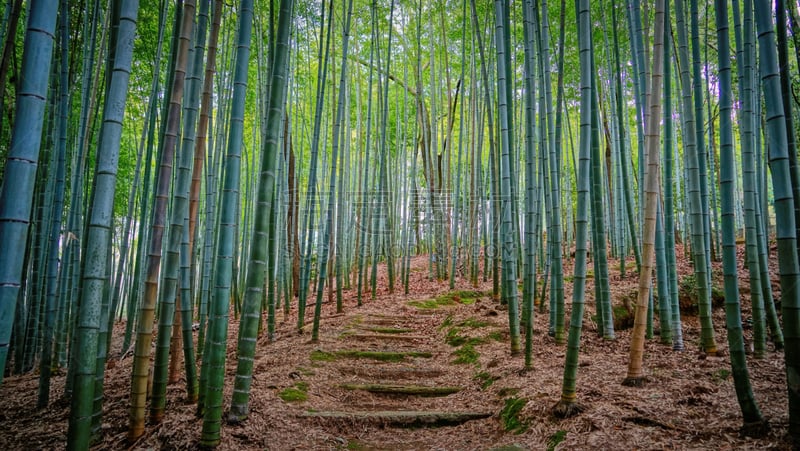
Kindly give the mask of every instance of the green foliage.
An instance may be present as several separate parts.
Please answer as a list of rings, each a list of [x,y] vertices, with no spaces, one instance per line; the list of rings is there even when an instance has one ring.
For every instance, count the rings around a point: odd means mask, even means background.
[[[731,375],[731,371],[723,368],[716,371],[712,374],[712,380],[717,383],[719,383],[728,379]]]
[[[456,327],[453,327],[448,330],[446,335],[445,342],[449,345],[455,347],[460,346],[466,343],[468,338],[464,336],[459,334],[460,329]]]
[[[555,450],[556,446],[565,440],[568,431],[562,430],[558,430],[548,438],[547,443],[547,451],[551,451]]]
[[[459,323],[459,326],[473,328],[480,328],[485,327],[489,325],[489,323],[485,321],[481,321],[471,317]]]
[[[336,354],[328,352],[319,350],[313,350],[310,356],[310,360],[316,362],[327,362],[336,360]]]
[[[509,396],[513,396],[517,394],[520,390],[517,388],[510,387],[507,387],[499,389],[497,395],[501,398]]]
[[[303,402],[307,400],[308,394],[307,395],[308,387],[308,383],[301,381],[296,383],[291,387],[285,389],[280,392],[279,396],[283,401],[288,402]]]
[[[369,447],[356,440],[348,440],[347,444],[345,449],[349,450],[358,451],[362,450],[369,449]]]
[[[474,346],[486,343],[490,338],[486,338],[470,337],[460,333],[466,328],[480,328],[488,326],[488,322],[478,320],[471,317],[464,320],[453,326],[453,318],[450,314],[439,328],[439,330],[449,327],[446,333],[445,342],[451,346],[456,347],[468,344]]]
[[[503,332],[499,331],[493,331],[488,334],[486,338],[489,340],[497,341],[498,342],[502,342],[504,341],[504,337]]]
[[[679,300],[681,312],[687,314],[694,314],[698,312],[699,288],[694,272],[681,278],[679,284]],[[716,284],[712,283],[711,294],[711,298],[712,306],[717,307],[721,307],[724,303],[725,298],[723,290]],[[712,275],[712,280],[715,278]]]
[[[436,329],[438,330],[442,330],[451,326],[454,324],[453,319],[453,315],[449,314],[445,319],[441,325]]]
[[[483,296],[483,292],[466,290],[464,291],[452,291],[432,299],[409,301],[408,305],[421,309],[435,309],[441,307],[457,305],[459,303],[465,305],[473,305],[479,298]]]
[[[525,432],[529,427],[529,422],[521,418],[520,417],[520,413],[527,403],[527,399],[512,397],[505,400],[505,404],[500,413],[500,419],[502,426],[505,431],[520,434]]]
[[[478,364],[478,360],[480,355],[475,349],[472,343],[465,343],[462,347],[452,353],[457,358],[451,363],[458,364]]]
[[[494,376],[489,373],[490,372],[482,371],[477,373],[473,377],[473,379],[479,382],[482,390],[484,390],[491,386],[495,381],[499,379],[499,377]]]
[[[448,345],[455,347],[465,345],[474,346],[486,343],[486,338],[470,337],[458,334],[462,329],[455,327],[448,330],[445,340]]]

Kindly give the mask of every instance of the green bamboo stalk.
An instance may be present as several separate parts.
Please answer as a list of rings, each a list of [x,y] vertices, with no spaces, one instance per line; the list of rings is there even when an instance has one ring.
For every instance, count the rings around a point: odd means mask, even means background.
[[[599,92],[596,86],[599,82],[596,78],[592,85],[592,139],[590,181],[591,208],[592,222],[591,226],[593,249],[593,262],[595,266],[595,284],[596,295],[595,299],[599,312],[598,316],[600,320],[599,326],[600,332],[604,339],[615,340],[611,305],[607,257],[606,229],[605,225],[606,221],[603,205],[603,192],[602,188],[603,176],[601,171],[602,159],[600,148],[599,119],[600,111],[598,103]],[[591,57],[592,73],[595,73],[594,46],[592,45]]]
[[[248,264],[247,282],[243,307],[246,314],[242,316],[237,356],[237,373],[232,402],[228,420],[234,422],[242,421],[247,418],[257,331],[258,309],[265,284],[268,236],[278,231],[269,230],[269,214],[261,214],[256,217],[254,234],[251,244],[250,260]],[[261,212],[268,213],[272,207],[273,190],[275,189],[276,157],[280,148],[281,124],[284,113],[288,80],[287,72],[288,64],[288,42],[292,18],[293,0],[282,0],[280,6],[276,49],[274,54],[272,80],[267,121],[267,131],[263,146],[260,175],[258,182],[256,206]],[[255,317],[249,312],[256,311]]]
[[[59,47],[61,51],[59,63],[60,71],[58,87],[59,98],[57,131],[58,141],[56,147],[56,154],[57,166],[55,170],[55,186],[53,204],[53,217],[49,237],[49,248],[46,289],[46,303],[41,358],[39,367],[40,371],[37,404],[39,408],[45,407],[49,404],[50,378],[52,369],[53,343],[57,304],[60,238],[64,204],[67,134],[70,96],[68,87],[69,23],[68,5],[66,1],[62,0],[60,6],[62,13],[59,17]]]
[[[4,373],[19,291],[22,281],[24,257],[26,249],[32,208],[32,199],[41,142],[45,103],[48,87],[49,70],[42,70],[50,67],[52,57],[58,4],[57,0],[42,0],[31,4],[23,52],[20,89],[16,106],[17,113],[11,136],[11,142],[4,171],[3,184],[0,194],[0,237],[0,287],[0,371]],[[0,374],[0,385],[4,375]]]
[[[299,292],[297,330],[302,332],[305,320],[305,311],[311,273],[311,248],[313,244],[313,231],[315,227],[315,219],[317,196],[317,170],[319,149],[320,131],[322,127],[323,109],[327,77],[328,59],[330,46],[333,17],[328,17],[327,26],[320,26],[316,99],[316,105],[314,111],[314,122],[311,145],[311,156],[308,180],[308,189],[306,197],[306,210],[304,214],[304,237],[301,250],[302,257]],[[326,25],[324,3],[321,7],[322,11],[321,23]],[[323,32],[326,36],[323,40]]]
[[[318,341],[319,327],[325,282],[327,275],[327,266],[330,254],[329,246],[333,224],[337,178],[337,171],[340,131],[344,114],[344,108],[346,93],[348,43],[349,39],[350,21],[352,13],[352,0],[348,0],[348,10],[345,20],[343,33],[342,56],[342,62],[336,113],[336,118],[333,125],[333,140],[331,154],[331,175],[329,181],[329,191],[326,221],[321,243],[322,247],[318,257],[318,278],[316,286],[316,300],[312,330],[312,341]]]
[[[210,308],[206,350],[202,372],[208,375],[200,378],[206,381],[204,393],[201,397],[200,410],[203,414],[203,423],[200,441],[202,446],[216,446],[220,440],[227,341],[227,334],[233,275],[233,249],[237,217],[241,214],[238,206],[240,184],[242,143],[246,91],[248,79],[249,55],[252,29],[253,7],[253,0],[243,0],[240,5],[238,18],[236,62],[234,76],[233,99],[230,112],[230,119],[221,194],[219,218],[219,236],[216,241],[213,292]]]
[[[503,262],[501,299],[508,307],[510,337],[512,355],[520,353],[519,309],[517,291],[516,262],[518,240],[515,240],[513,212],[514,194],[511,180],[513,169],[511,164],[512,130],[509,119],[513,111],[513,103],[508,102],[511,97],[508,93],[510,81],[508,79],[506,47],[507,35],[510,31],[504,26],[508,5],[503,5],[503,0],[495,0],[494,4],[495,12],[495,33],[497,57],[498,87],[498,99],[500,123],[501,151],[501,184],[500,199],[502,211],[501,233],[502,239],[501,253]]]
[[[187,98],[191,93],[191,84],[185,79],[193,73],[193,60],[190,56],[193,39],[196,6],[195,2],[185,2],[181,22],[173,94],[167,119],[168,124],[164,134],[165,152],[172,152],[177,161],[177,170],[174,176],[170,206],[167,210],[170,216],[167,236],[165,265],[160,275],[163,279],[158,288],[158,330],[153,367],[153,377],[150,410],[150,420],[158,424],[163,418],[166,402],[166,389],[169,379],[169,357],[173,334],[178,331],[173,330],[176,314],[177,288],[180,265],[179,255],[184,218],[188,212],[188,193],[191,174],[189,167],[191,163],[193,146],[178,145],[181,117],[185,91]],[[185,123],[182,131],[184,139],[193,133]],[[186,381],[190,386],[194,381]],[[191,116],[195,115],[190,113],[183,116]],[[178,354],[178,348],[173,355]],[[195,397],[190,394],[189,399]]]
[[[725,301],[726,325],[732,372],[738,402],[742,412],[744,424],[742,430],[745,435],[762,435],[767,432],[769,425],[762,416],[754,397],[747,367],[739,301],[736,235],[734,220],[735,179],[736,175],[732,120],[732,91],[728,15],[727,1],[723,0],[715,0],[718,52],[720,99],[720,181],[722,216],[723,271],[725,280]]]
[[[75,382],[71,404],[67,444],[67,450],[87,449],[89,445],[94,405],[96,369],[98,349],[102,299],[108,297],[108,282],[110,270],[109,260],[113,222],[113,207],[123,121],[128,90],[139,2],[134,0],[120,4],[116,44],[107,92],[104,103],[102,125],[96,158],[93,193],[86,237],[86,243],[81,280],[81,295],[79,317],[76,331],[77,343]]]
[[[585,304],[585,296],[588,226],[589,179],[591,143],[592,88],[593,78],[591,71],[591,43],[592,35],[589,0],[577,0],[576,5],[576,17],[579,40],[580,84],[581,92],[580,115],[580,159],[577,168],[577,178],[578,192],[576,212],[577,229],[576,234],[572,308],[560,401],[552,409],[554,415],[562,418],[572,416],[579,413],[581,409],[577,402],[576,386],[580,340]]]
[[[744,193],[745,238],[746,264],[750,278],[750,283],[753,326],[753,353],[755,358],[763,358],[766,345],[766,322],[761,274],[758,253],[758,241],[756,213],[757,202],[754,147],[755,139],[753,132],[754,121],[753,106],[753,93],[754,89],[753,66],[754,53],[752,27],[752,3],[750,3],[747,37],[742,36],[742,20],[738,1],[732,1],[737,51],[736,61],[740,61],[738,82],[742,108],[739,119],[742,162],[742,182]]]
[[[795,440],[800,440],[800,386],[794,383],[796,376],[800,370],[799,335],[800,313],[800,266],[797,259],[795,230],[788,150],[782,101],[780,97],[780,91],[775,40],[775,31],[769,4],[760,2],[754,4],[759,46],[759,64],[763,90],[765,99],[767,135],[769,140],[769,164],[771,168],[777,229],[778,261],[781,286],[781,309],[784,328],[785,358],[789,404],[789,435]]]
[[[522,300],[522,316],[521,325],[524,330],[525,340],[524,350],[525,368],[531,368],[533,348],[532,344],[534,315],[533,306],[536,291],[535,280],[536,267],[535,248],[535,200],[537,196],[534,175],[536,162],[535,155],[535,99],[534,78],[536,74],[534,55],[535,26],[532,0],[527,0],[522,4],[523,16],[524,56],[524,79],[526,94],[524,98],[525,102],[525,195],[524,240],[525,252],[524,256]],[[544,91],[542,86],[539,91]],[[539,105],[543,107],[543,101]]]
[[[562,196],[561,189],[561,167],[563,147],[564,83],[564,53],[566,4],[565,0],[561,0],[559,27],[557,94],[554,130],[554,142],[548,156],[551,209],[551,214],[548,220],[548,246],[551,287],[549,301],[550,306],[549,325],[549,334],[554,337],[556,343],[561,344],[565,343],[564,330],[565,319],[564,310],[563,265],[562,240],[563,230],[562,225],[561,200]]]
[[[683,0],[674,0],[677,19],[678,53],[682,106],[684,157],[687,174],[687,191],[691,240],[691,247],[694,266],[694,272],[698,287],[698,304],[701,329],[701,351],[711,355],[716,354],[716,346],[711,318],[710,281],[710,259],[707,253],[705,219],[702,212],[702,195],[700,167],[698,146],[703,142],[698,142],[696,110],[692,108],[692,95],[689,71],[688,42]]]
[[[673,127],[672,72],[672,41],[671,24],[669,20],[665,23],[664,68],[664,157],[662,177],[663,193],[663,221],[665,249],[665,264],[667,268],[667,292],[670,298],[670,310],[671,316],[669,323],[672,327],[671,333],[673,350],[681,352],[684,348],[681,319],[678,296],[677,267],[675,248],[675,229],[674,212],[675,212],[673,191],[674,175],[673,166],[674,160]]]

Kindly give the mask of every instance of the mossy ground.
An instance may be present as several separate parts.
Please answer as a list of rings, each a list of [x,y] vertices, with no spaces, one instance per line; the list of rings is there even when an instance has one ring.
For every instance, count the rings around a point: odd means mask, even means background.
[[[441,307],[454,306],[458,304],[469,305],[473,304],[485,294],[479,291],[462,290],[464,291],[452,291],[434,298],[423,300],[408,301],[408,305],[421,309],[436,309]]]
[[[558,430],[548,438],[547,443],[547,451],[551,451],[555,450],[556,446],[562,442],[563,442],[567,435],[567,431],[563,430]]]
[[[278,395],[283,401],[288,402],[303,402],[307,400],[308,396],[308,383],[301,381],[296,383],[291,387],[289,387],[281,391]]]
[[[480,383],[481,389],[484,390],[490,387],[499,377],[494,376],[490,373],[485,371],[480,371],[473,376],[473,379]]]
[[[453,352],[453,355],[457,358],[451,363],[458,364],[478,364],[480,355],[475,349],[473,345],[469,343],[466,343],[460,347],[460,348]]]
[[[699,300],[699,287],[694,274],[688,274],[680,278],[679,283],[679,292],[678,297],[682,314],[696,314],[699,310],[698,302]],[[722,307],[724,303],[725,298],[723,289],[714,281],[717,277],[717,273],[712,273],[711,300],[712,307]]]
[[[500,419],[502,427],[505,431],[512,432],[516,434],[520,434],[526,431],[529,427],[529,423],[520,417],[520,413],[527,403],[527,399],[512,397],[506,399],[503,409],[500,412]]]

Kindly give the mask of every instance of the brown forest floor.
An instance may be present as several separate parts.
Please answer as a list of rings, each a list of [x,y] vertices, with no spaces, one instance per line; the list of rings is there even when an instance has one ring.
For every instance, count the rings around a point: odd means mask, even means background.
[[[698,318],[684,315],[685,352],[675,352],[655,339],[647,341],[645,355],[646,386],[638,388],[622,387],[627,367],[630,330],[618,331],[616,341],[602,340],[595,331],[592,279],[587,279],[587,302],[578,375],[578,400],[586,409],[578,416],[564,420],[554,419],[549,412],[560,398],[565,349],[546,334],[547,314],[535,315],[534,370],[523,372],[523,357],[509,355],[506,311],[490,299],[491,282],[480,285],[483,295],[470,304],[459,302],[433,309],[421,309],[408,304],[413,300],[426,300],[449,291],[447,282],[428,281],[427,258],[419,257],[412,260],[411,295],[389,294],[383,274],[377,299],[355,306],[355,290],[346,291],[345,313],[336,315],[332,304],[325,303],[319,343],[310,343],[308,334],[296,334],[294,315],[278,326],[277,340],[271,343],[261,337],[255,365],[250,418],[242,425],[224,426],[219,450],[350,449],[546,449],[555,444],[557,449],[791,449],[786,434],[788,419],[783,353],[770,350],[762,360],[748,359],[756,399],[772,428],[768,436],[758,439],[739,437],[741,418],[730,373],[723,308],[714,308],[715,336],[723,357],[707,357],[698,353]],[[185,403],[183,380],[169,386],[166,417],[160,425],[148,425],[145,436],[131,446],[125,439],[132,358],[128,356],[108,363],[103,425],[104,439],[95,449],[197,449],[202,421],[195,416],[195,406]],[[69,409],[62,397],[64,374],[54,377],[51,399],[56,399],[47,410],[35,410],[37,375],[7,377],[0,388],[0,449],[64,449]],[[394,411],[479,412],[490,416],[444,427],[398,427],[389,419],[307,418],[309,411],[383,412]],[[458,386],[460,391],[441,398],[359,392],[341,386],[355,383],[409,384],[419,386]],[[399,363],[363,359],[311,360],[312,352],[339,350],[384,351],[417,351],[430,353],[430,357],[407,357]],[[517,418],[528,428],[520,433],[504,431],[500,413],[509,398],[527,399]],[[455,364],[459,348],[446,343],[447,334],[477,338],[473,347],[479,355],[477,363]],[[614,303],[635,292],[636,279],[631,275],[621,280],[615,263],[611,269],[610,282]],[[307,401],[283,402],[278,393],[290,387],[307,387]],[[229,405],[235,370],[235,350],[228,352],[225,398]],[[744,317],[750,317],[747,271],[740,269]],[[568,324],[572,285],[569,275],[565,279]],[[231,321],[229,347],[234,349],[238,324]],[[113,354],[118,356],[122,326],[118,325]],[[687,263],[679,263],[681,276],[691,271]],[[458,282],[457,290],[474,290],[465,282]],[[679,262],[689,260],[678,248]],[[773,268],[773,288],[779,289]]]

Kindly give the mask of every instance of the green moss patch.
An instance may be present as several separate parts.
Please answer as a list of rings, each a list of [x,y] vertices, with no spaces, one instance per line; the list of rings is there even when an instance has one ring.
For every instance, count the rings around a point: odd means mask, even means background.
[[[507,387],[499,389],[497,395],[502,398],[504,397],[516,395],[520,390],[517,388],[510,387]]]
[[[491,339],[488,337],[483,338],[475,337],[471,337],[461,333],[466,329],[473,329],[487,327],[490,323],[472,318],[471,317],[457,323],[454,322],[452,315],[448,315],[438,330],[446,329],[445,342],[451,346],[456,347],[467,344],[474,346],[485,343]]]
[[[505,400],[504,406],[500,413],[500,419],[502,427],[506,431],[518,434],[525,432],[529,427],[529,422],[520,417],[520,413],[527,403],[527,399],[513,397]]]
[[[717,383],[720,383],[728,379],[731,375],[731,371],[723,368],[716,371],[712,374],[712,380]]]
[[[473,379],[480,383],[482,391],[484,390],[492,385],[500,377],[493,376],[488,372],[483,371],[476,373],[473,377]]]
[[[689,314],[697,314],[699,310],[699,286],[694,274],[688,274],[680,279],[679,283],[678,296],[681,312]],[[722,307],[725,301],[724,292],[717,284],[713,282],[713,276],[712,276],[711,299],[712,307]]]
[[[316,362],[327,362],[336,360],[336,354],[320,350],[311,351],[310,360]]]
[[[307,392],[308,390],[308,383],[300,381],[294,384],[294,386],[285,389],[281,391],[278,395],[283,401],[288,402],[303,402],[307,400],[308,396]]]
[[[460,334],[460,329],[455,327],[448,330],[446,335],[445,342],[451,346],[456,347],[466,345],[472,346],[476,346],[485,343],[487,339],[475,337],[470,337]]]
[[[474,318],[470,317],[459,323],[458,325],[462,327],[475,328],[481,328],[489,326],[490,324],[489,322],[478,320]]]
[[[612,307],[613,314],[614,330],[624,330],[632,328],[634,324],[635,315],[634,311],[630,310],[624,305],[616,305]]]
[[[438,330],[442,330],[450,327],[454,325],[454,318],[452,314],[449,314],[442,323],[437,329]]]
[[[493,331],[488,334],[486,338],[488,339],[486,340],[492,340],[498,342],[504,342],[505,340],[503,332],[499,331]]]
[[[554,451],[557,445],[564,441],[568,432],[564,430],[558,430],[548,438],[547,443],[547,451]]]
[[[452,353],[457,358],[451,363],[458,364],[478,364],[478,362],[480,355],[475,349],[471,343],[467,343]]]
[[[356,440],[349,440],[347,443],[346,448],[347,450],[358,451],[369,449],[369,447]]]
[[[408,305],[425,310],[436,309],[442,307],[453,306],[458,304],[467,305],[473,305],[479,298],[483,296],[483,292],[466,290],[464,291],[452,291],[432,299],[408,301]]]

